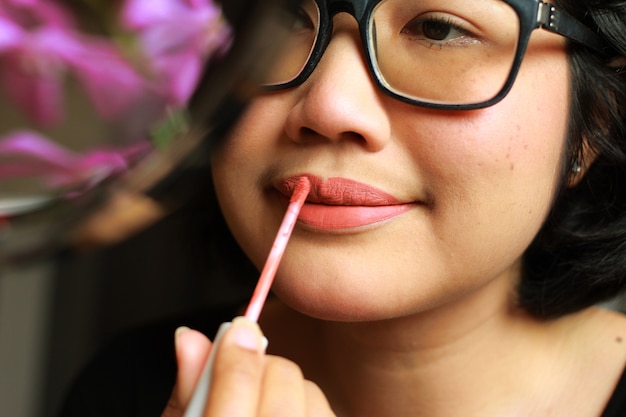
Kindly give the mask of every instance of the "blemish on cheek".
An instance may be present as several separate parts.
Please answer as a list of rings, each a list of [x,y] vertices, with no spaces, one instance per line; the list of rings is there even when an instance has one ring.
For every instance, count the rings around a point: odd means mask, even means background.
[[[513,171],[515,167],[513,163],[511,163],[510,166],[510,170]]]
[[[623,340],[621,336],[617,336],[615,339],[616,343],[622,343],[622,339]]]

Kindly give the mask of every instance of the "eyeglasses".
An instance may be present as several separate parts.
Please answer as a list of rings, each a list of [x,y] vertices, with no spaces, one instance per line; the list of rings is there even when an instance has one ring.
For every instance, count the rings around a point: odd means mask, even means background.
[[[537,0],[303,0],[288,28],[286,40],[274,64],[268,73],[265,88],[271,90],[286,89],[303,83],[316,67],[330,41],[333,30],[333,16],[342,12],[350,13],[357,20],[368,66],[375,82],[383,91],[401,101],[429,108],[464,110],[488,107],[503,99],[512,87],[532,32],[536,29],[544,29],[561,35],[602,54],[607,48],[606,43],[592,30],[554,5]]]

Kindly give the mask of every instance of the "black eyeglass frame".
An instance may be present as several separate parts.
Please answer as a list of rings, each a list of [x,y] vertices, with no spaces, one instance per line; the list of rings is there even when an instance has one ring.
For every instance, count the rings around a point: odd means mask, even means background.
[[[291,88],[300,85],[311,75],[321,58],[332,37],[332,17],[339,13],[345,12],[351,15],[357,20],[363,49],[366,53],[368,69],[378,87],[388,95],[403,102],[427,108],[450,110],[471,110],[489,107],[501,101],[509,92],[513,86],[528,45],[531,33],[537,29],[544,29],[560,35],[586,46],[599,54],[606,55],[610,49],[608,43],[587,26],[555,5],[538,0],[502,0],[513,8],[519,17],[520,27],[518,46],[509,76],[500,91],[491,99],[477,103],[459,104],[450,104],[430,102],[407,97],[395,92],[387,86],[375,64],[374,51],[370,44],[370,22],[374,9],[382,0],[314,0],[319,7],[320,20],[317,38],[307,62],[297,76],[288,82],[264,86],[265,90],[273,91]]]

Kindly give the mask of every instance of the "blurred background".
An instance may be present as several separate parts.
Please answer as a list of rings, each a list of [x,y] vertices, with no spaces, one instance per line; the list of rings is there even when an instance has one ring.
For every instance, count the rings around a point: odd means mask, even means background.
[[[252,290],[253,280],[229,276],[211,259],[203,233],[210,233],[201,199],[167,215],[155,224],[122,242],[86,252],[81,249],[66,249],[53,258],[13,270],[3,270],[0,274],[0,415],[10,417],[46,417],[55,415],[65,393],[79,369],[112,338],[135,327],[158,320],[202,310],[206,308],[246,300]]]
[[[212,237],[221,233],[214,230],[206,152],[198,152],[197,138],[220,137],[259,84],[258,76],[276,48],[277,17],[283,0],[178,1],[126,0],[0,0],[0,145],[0,204],[0,240],[0,417],[54,417],[78,371],[113,338],[140,325],[249,299],[254,283],[249,263],[228,271],[211,254]],[[115,147],[123,136],[142,144],[149,139],[150,150],[144,182],[111,186],[105,179],[120,179],[87,158],[125,149]],[[48,201],[59,200],[67,211],[28,206],[12,212],[13,196],[22,196],[44,195]],[[126,100],[137,81],[137,101],[130,102],[112,118],[94,117],[95,104],[106,97],[115,106]],[[90,203],[108,202],[77,230],[65,225],[86,215],[88,204],[74,204],[84,198]],[[60,166],[78,175],[60,183],[54,170]],[[11,255],[25,247],[27,262],[14,262]],[[12,142],[15,131],[28,129],[27,141]],[[135,74],[124,63],[126,58],[138,66]],[[45,137],[33,146],[33,132]],[[195,91],[196,104],[185,108]],[[13,75],[18,82],[7,82],[7,74]],[[203,71],[206,62],[219,63]],[[180,132],[194,132],[182,140]],[[66,73],[74,77],[64,84]],[[116,85],[110,76],[119,75]]]

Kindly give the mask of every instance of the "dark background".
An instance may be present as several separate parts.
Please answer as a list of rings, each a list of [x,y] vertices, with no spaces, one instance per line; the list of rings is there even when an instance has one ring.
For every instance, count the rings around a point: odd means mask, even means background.
[[[122,243],[87,255],[69,251],[59,257],[55,273],[55,287],[46,382],[47,390],[44,398],[45,410],[55,410],[77,370],[104,344],[112,338],[137,326],[168,317],[207,309],[212,306],[245,302],[253,290],[254,280],[239,276],[230,276],[234,272],[220,269],[212,253],[209,234],[214,232],[207,223],[207,216],[203,215],[204,203],[200,202],[180,209],[160,222]],[[253,271],[251,267],[243,270],[250,275]]]

